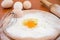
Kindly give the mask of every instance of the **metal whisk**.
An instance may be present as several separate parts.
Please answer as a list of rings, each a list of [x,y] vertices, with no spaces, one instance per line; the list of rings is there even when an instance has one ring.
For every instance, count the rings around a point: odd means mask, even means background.
[[[4,33],[4,31],[6,27],[6,26],[10,25],[9,26],[15,23],[16,22],[16,18],[12,18],[16,15],[12,12],[8,12],[3,16],[5,17],[2,17],[1,21],[0,19],[0,34],[1,40],[10,40]]]

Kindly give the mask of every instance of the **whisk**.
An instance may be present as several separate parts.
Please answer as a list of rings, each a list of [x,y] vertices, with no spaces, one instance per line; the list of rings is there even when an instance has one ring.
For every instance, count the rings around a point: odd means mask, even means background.
[[[2,17],[1,21],[0,19],[0,34],[1,40],[10,40],[4,33],[4,31],[7,25],[11,25],[12,23],[16,22],[16,18],[14,19],[12,18],[16,15],[12,12],[8,12],[3,16],[5,17]],[[12,21],[12,19],[13,19],[13,20]]]

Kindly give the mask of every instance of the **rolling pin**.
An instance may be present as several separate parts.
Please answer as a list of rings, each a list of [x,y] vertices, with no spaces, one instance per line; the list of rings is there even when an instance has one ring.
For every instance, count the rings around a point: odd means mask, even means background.
[[[53,4],[50,2],[46,0],[41,0],[42,3],[48,8],[49,8],[50,11],[54,14],[60,18],[60,5],[58,4]]]

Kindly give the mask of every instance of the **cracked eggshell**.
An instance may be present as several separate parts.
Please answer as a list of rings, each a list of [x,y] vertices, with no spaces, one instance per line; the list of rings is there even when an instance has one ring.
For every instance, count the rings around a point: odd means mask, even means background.
[[[23,11],[19,9],[13,9],[12,12],[16,15],[13,17],[18,18],[23,16]]]

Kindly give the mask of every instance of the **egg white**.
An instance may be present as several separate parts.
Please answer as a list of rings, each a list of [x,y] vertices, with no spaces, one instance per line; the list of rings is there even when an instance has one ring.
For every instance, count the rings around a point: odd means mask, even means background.
[[[21,18],[17,18],[17,22],[13,25],[7,28],[6,31],[10,34],[14,36],[25,38],[30,37],[34,38],[38,38],[47,36],[51,36],[52,34],[52,36],[56,34],[54,33],[57,33],[57,30],[53,27],[57,26],[55,27],[59,26],[57,23],[57,18],[54,16],[47,14],[47,15],[40,12],[33,12],[35,13],[30,13],[26,14],[22,17]],[[26,19],[27,19],[27,20],[31,18],[39,20],[38,21],[38,25],[34,28],[30,29],[25,26],[24,26],[22,22]],[[13,19],[15,19],[14,17]],[[53,18],[54,18],[54,19],[53,20]]]

